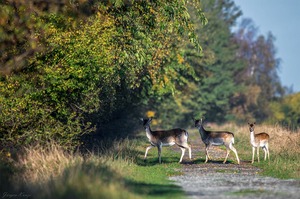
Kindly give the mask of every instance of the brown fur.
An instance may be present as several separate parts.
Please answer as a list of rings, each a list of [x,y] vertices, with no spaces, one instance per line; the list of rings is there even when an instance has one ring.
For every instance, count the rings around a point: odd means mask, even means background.
[[[269,158],[269,146],[268,148],[269,140],[270,136],[266,133],[264,132],[256,134],[254,133],[255,123],[248,123],[249,127],[250,135],[250,142],[252,146],[252,159],[251,163],[254,163],[255,149],[257,150],[257,158],[259,163],[259,150],[260,146],[264,151],[265,155],[264,158],[265,161],[268,156],[268,160]]]
[[[190,144],[189,146],[187,142],[188,138],[188,133],[186,130],[178,128],[169,130],[162,130],[152,131],[150,127],[150,124],[152,120],[152,118],[149,119],[140,119],[143,121],[143,125],[146,131],[146,134],[151,144],[151,146],[147,147],[145,154],[144,159],[146,159],[149,148],[150,149],[153,147],[157,147],[158,149],[159,163],[161,163],[161,152],[162,146],[170,146],[174,144],[178,145],[181,149],[182,150],[182,154],[179,162],[181,162],[184,155],[185,150],[188,149],[189,151],[189,156],[191,160],[191,149]]]
[[[208,154],[209,147],[213,145],[224,145],[226,148],[227,153],[224,161],[223,162],[223,163],[227,163],[226,162],[231,149],[234,153],[235,153],[238,164],[240,164],[240,159],[239,161],[238,155],[236,150],[233,146],[234,142],[234,135],[232,132],[224,131],[209,131],[205,130],[202,123],[202,119],[198,120],[195,120],[194,118],[195,125],[199,130],[200,135],[202,140],[206,146],[206,157],[205,164],[210,158]]]

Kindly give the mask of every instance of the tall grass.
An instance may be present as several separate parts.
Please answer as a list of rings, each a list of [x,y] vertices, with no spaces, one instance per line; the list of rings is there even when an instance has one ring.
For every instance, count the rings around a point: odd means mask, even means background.
[[[178,186],[174,185],[168,180],[168,176],[179,174],[177,169],[181,167],[178,163],[179,157],[178,152],[168,148],[164,148],[162,155],[163,164],[158,164],[157,154],[157,150],[150,150],[146,163],[142,159],[144,151],[148,143],[144,137],[134,140],[125,139],[120,141],[113,141],[112,143],[102,142],[98,143],[92,152],[81,153],[79,152],[69,153],[63,150],[59,145],[52,143],[46,146],[33,146],[25,149],[18,158],[5,163],[1,160],[0,165],[1,194],[5,193],[14,196],[18,194],[29,196],[33,198],[145,198],[181,198],[184,193]],[[263,132],[267,132],[270,136],[270,161],[263,161],[263,152],[260,153],[261,157],[261,163],[254,162],[255,166],[262,168],[262,174],[275,177],[284,178],[300,178],[299,162],[300,158],[300,132],[293,132],[279,126],[257,125],[255,129],[256,133]],[[252,151],[250,143],[250,134],[247,125],[243,126],[239,126],[232,124],[227,124],[223,126],[212,126],[213,129],[226,129],[235,132],[235,145],[243,164],[250,164],[252,156]]]
[[[278,125],[258,125],[258,123],[255,127],[255,133],[265,132],[270,135],[269,145],[270,155],[270,161],[264,161],[264,152],[260,148],[260,163],[257,163],[257,158],[255,153],[255,161],[254,165],[263,169],[262,175],[266,175],[281,178],[300,178],[300,169],[299,165],[300,159],[300,130],[294,131],[282,127]],[[251,161],[252,157],[252,147],[250,143],[250,132],[247,124],[243,126],[239,126],[232,124],[227,124],[220,127],[212,127],[217,128],[227,129],[231,131],[235,132],[235,144],[241,159],[247,162]]]
[[[14,167],[9,185],[4,188],[1,193],[10,194],[9,196],[14,196],[25,195],[31,198],[70,198],[74,199],[79,198],[153,198],[164,198],[168,197],[175,198],[179,198],[183,195],[183,191],[178,186],[171,184],[167,177],[175,173],[175,168],[179,168],[178,160],[173,161],[172,157],[169,159],[165,158],[166,164],[157,164],[156,152],[149,153],[149,161],[145,162],[140,158],[141,154],[144,149],[140,140],[134,140],[124,139],[120,141],[113,141],[113,143],[103,142],[98,143],[92,152],[87,152],[83,154],[78,152],[70,153],[64,151],[62,147],[52,142],[46,146],[37,146],[26,148],[16,161],[11,162]],[[155,158],[151,158],[152,154],[155,153]],[[1,172],[5,170],[0,168]]]
[[[26,148],[24,153],[15,164],[15,168],[21,172],[14,176],[13,181],[15,188],[14,192],[21,191],[28,194],[34,198],[139,198],[139,196],[131,192],[126,186],[126,182],[123,177],[124,173],[133,172],[128,169],[135,160],[136,155],[135,143],[127,139],[113,143],[112,148],[105,149],[104,145],[96,152],[91,152],[83,155],[79,153],[66,153],[61,147],[54,143],[52,143],[45,147],[38,146]]]

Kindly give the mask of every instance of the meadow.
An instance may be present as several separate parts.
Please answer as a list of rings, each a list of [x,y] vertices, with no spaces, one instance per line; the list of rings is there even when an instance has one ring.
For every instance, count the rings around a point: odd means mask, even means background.
[[[294,178],[300,178],[300,170],[299,166],[300,156],[300,130],[296,131],[288,128],[285,128],[279,125],[261,125],[257,124],[255,127],[255,134],[259,133],[264,132],[268,133],[270,137],[269,143],[270,157],[270,161],[264,161],[264,152],[260,147],[260,161],[258,164],[256,153],[255,156],[254,163],[253,165],[263,169],[261,174],[264,175],[283,179]],[[243,161],[251,163],[252,155],[252,147],[250,143],[250,133],[248,125],[239,126],[231,123],[228,123],[220,126],[212,124],[208,127],[216,130],[220,129],[229,131],[234,132],[235,136],[235,146],[238,152],[240,159]],[[234,156],[231,154],[228,158],[234,159]]]
[[[0,178],[2,186],[0,192],[3,197],[21,196],[29,198],[171,198],[184,198],[184,193],[181,188],[173,184],[167,177],[181,174],[178,170],[183,166],[177,163],[181,154],[173,150],[176,147],[164,148],[162,152],[163,164],[158,164],[157,150],[153,149],[149,151],[148,159],[144,162],[143,157],[145,148],[149,145],[143,131],[135,139],[125,139],[113,141],[108,146],[107,142],[100,142],[96,144],[93,150],[84,152],[78,151],[71,153],[67,153],[55,143],[51,143],[46,146],[34,146],[24,149],[22,153],[6,154],[2,154],[2,159],[0,165]],[[261,158],[261,163],[254,162],[254,166],[262,168],[261,175],[265,175],[280,178],[300,178],[299,162],[300,158],[300,132],[293,132],[279,126],[256,125],[256,133],[264,131],[270,134],[270,161],[263,161],[263,151],[260,152]],[[235,132],[235,145],[237,149],[241,160],[250,164],[252,154],[252,150],[249,141],[249,130],[247,126],[239,126],[232,124],[221,125],[223,126],[208,125],[213,129],[225,129]],[[199,135],[196,129],[190,129],[191,139]],[[234,157],[231,152],[229,160],[234,162]]]
[[[270,153],[270,161],[263,161],[264,153],[262,149],[260,149],[260,163],[257,162],[256,155],[254,165],[263,169],[262,175],[270,176],[284,179],[293,178],[300,179],[300,169],[299,165],[300,157],[300,130],[296,131],[293,131],[288,128],[285,128],[278,125],[256,125],[255,129],[255,133],[265,132],[270,135],[269,147]],[[242,159],[245,159],[251,161],[252,155],[252,148],[250,144],[250,133],[247,125],[241,127],[236,127],[236,145],[239,150],[239,153]]]

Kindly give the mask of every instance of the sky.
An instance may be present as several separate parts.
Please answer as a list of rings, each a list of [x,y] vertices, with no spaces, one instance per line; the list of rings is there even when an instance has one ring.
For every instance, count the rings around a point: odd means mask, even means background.
[[[240,7],[243,13],[242,18],[251,18],[255,26],[259,28],[259,33],[266,36],[270,32],[276,37],[274,44],[277,50],[276,58],[281,58],[281,63],[278,72],[279,77],[283,86],[292,87],[294,92],[300,92],[300,22],[300,0],[234,0],[235,4]]]

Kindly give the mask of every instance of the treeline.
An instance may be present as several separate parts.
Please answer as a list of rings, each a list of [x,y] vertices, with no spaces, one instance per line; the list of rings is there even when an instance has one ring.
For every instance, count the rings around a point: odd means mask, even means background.
[[[242,121],[252,119],[263,121],[271,117],[269,102],[276,99],[281,99],[285,91],[281,84],[277,75],[278,60],[276,56],[276,50],[273,44],[274,38],[271,34],[267,36],[256,36],[256,32],[249,23],[242,24],[234,34],[231,30],[242,13],[231,0],[219,1],[215,0],[203,1],[156,0],[152,1],[113,0],[51,1],[30,0],[26,1],[12,0],[0,1],[1,6],[0,15],[0,130],[1,148],[37,143],[43,143],[53,140],[66,147],[78,146],[81,135],[91,132],[100,131],[102,127],[122,117],[126,123],[137,118],[148,112],[165,122],[165,126],[189,122],[192,115],[197,116],[204,115],[214,121],[220,122],[230,120]],[[113,134],[117,132],[112,131],[104,133]],[[133,118],[132,113],[140,114]]]

